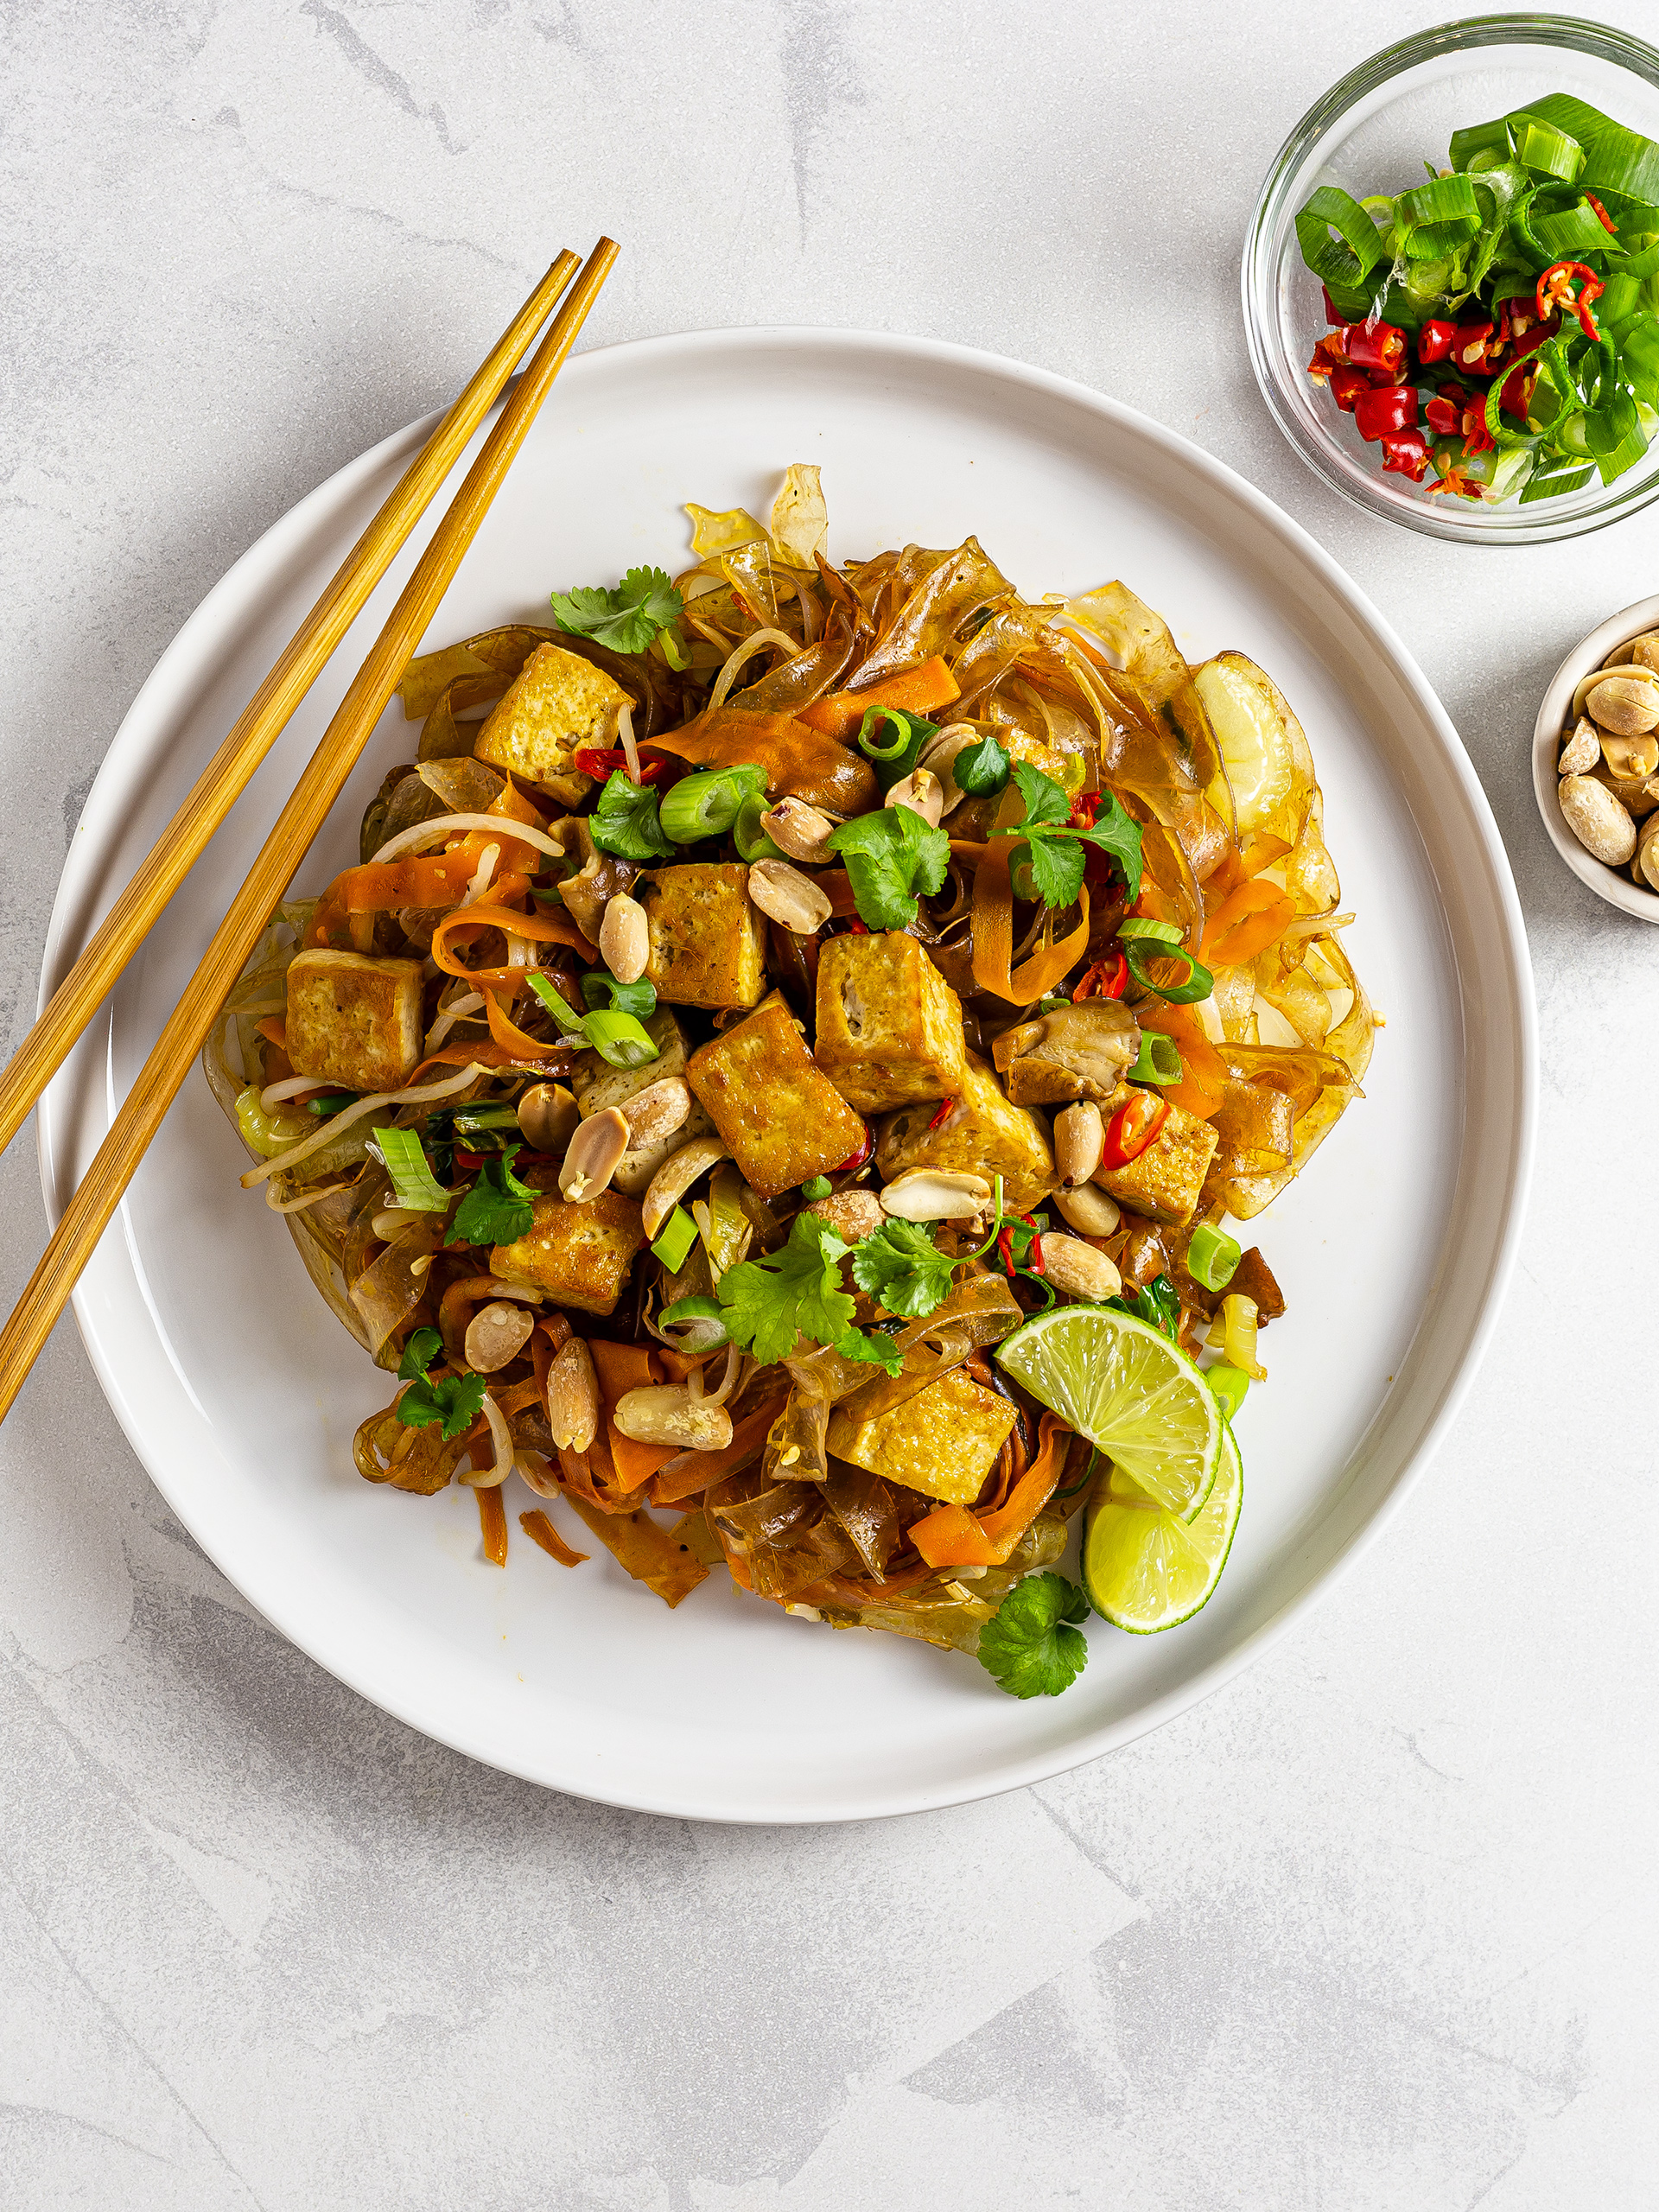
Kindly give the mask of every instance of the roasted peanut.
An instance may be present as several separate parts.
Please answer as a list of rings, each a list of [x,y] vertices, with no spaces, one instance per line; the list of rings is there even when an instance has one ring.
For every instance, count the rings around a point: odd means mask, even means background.
[[[1558,791],[1563,817],[1579,842],[1597,858],[1612,866],[1621,866],[1630,859],[1636,849],[1636,831],[1631,815],[1612,791],[1592,777],[1573,774],[1562,779]]]
[[[1571,710],[1573,719],[1588,711],[1589,696],[1604,683],[1616,680],[1631,685],[1651,684],[1659,695],[1659,671],[1631,662],[1618,668],[1608,664],[1592,671],[1580,679],[1575,687]]]
[[[750,898],[760,910],[793,934],[808,937],[817,931],[830,917],[832,902],[816,880],[787,861],[767,858],[755,861],[749,869],[748,891]]]
[[[496,1300],[477,1310],[468,1325],[464,1338],[464,1354],[467,1365],[477,1373],[494,1373],[509,1363],[526,1344],[535,1325],[535,1316],[523,1306]]]
[[[677,1203],[702,1173],[728,1155],[726,1146],[718,1137],[693,1138],[661,1164],[648,1186],[642,1202],[643,1225],[647,1238],[655,1238]]]
[[[944,796],[940,779],[928,769],[919,767],[889,787],[883,804],[887,807],[903,806],[912,810],[931,827],[938,827],[944,811]]]
[[[1054,1142],[1056,1166],[1065,1185],[1072,1188],[1088,1183],[1100,1164],[1103,1148],[1104,1123],[1099,1104],[1086,1101],[1068,1105],[1055,1117]]]
[[[1659,684],[1645,671],[1633,671],[1606,676],[1586,693],[1584,709],[1601,729],[1622,736],[1640,735],[1659,725]]]
[[[548,1373],[547,1403],[549,1421],[554,1444],[558,1449],[586,1452],[596,1433],[601,1407],[596,1374],[589,1349],[582,1338],[572,1336],[556,1355]]]
[[[1639,820],[1649,814],[1659,803],[1659,776],[1619,779],[1611,775],[1604,763],[1599,762],[1592,772],[1593,779],[1611,791],[1634,819]]]
[[[628,1149],[633,1151],[662,1141],[677,1131],[690,1116],[692,1103],[690,1089],[682,1078],[671,1076],[650,1084],[627,1096],[618,1109],[623,1114],[628,1129]]]
[[[1648,817],[1640,838],[1637,857],[1637,867],[1647,885],[1656,890],[1659,890],[1659,811]]]
[[[521,1133],[533,1149],[550,1154],[560,1154],[569,1141],[581,1118],[576,1100],[569,1089],[559,1084],[543,1083],[533,1085],[521,1096],[516,1113]]]
[[[617,982],[626,986],[639,981],[645,972],[649,956],[649,931],[644,906],[626,893],[617,893],[607,901],[598,940],[601,955]]]
[[[1113,1234],[1120,1225],[1120,1209],[1112,1197],[1090,1182],[1073,1190],[1060,1189],[1053,1193],[1054,1203],[1065,1219],[1082,1235],[1103,1236]]]
[[[1659,672],[1659,632],[1649,632],[1634,640],[1626,650],[1630,662],[1636,665],[1649,668]]]
[[[1580,716],[1567,738],[1557,766],[1561,775],[1587,773],[1594,767],[1601,755],[1601,734],[1587,716]]]
[[[1075,1236],[1049,1231],[1037,1239],[1044,1274],[1056,1289],[1075,1298],[1097,1303],[1120,1294],[1122,1284],[1118,1268],[1106,1255]]]
[[[616,1427],[624,1436],[646,1444],[670,1445],[683,1450],[721,1450],[731,1442],[734,1423],[725,1407],[702,1399],[693,1399],[683,1384],[643,1386],[626,1392],[617,1402],[612,1415]]]
[[[884,1211],[891,1217],[918,1222],[971,1217],[988,1206],[992,1194],[990,1184],[976,1174],[913,1168],[881,1188],[879,1199]]]
[[[1642,781],[1659,769],[1659,737],[1649,733],[1627,737],[1604,732],[1600,739],[1600,753],[1611,777],[1617,781]]]
[[[873,1190],[855,1187],[810,1203],[805,1211],[811,1215],[823,1219],[849,1244],[856,1244],[881,1227],[885,1217],[880,1198]]]
[[[836,824],[828,817],[799,798],[789,797],[760,816],[760,826],[784,853],[798,861],[820,863],[829,858],[828,842]]]
[[[613,1173],[629,1147],[629,1122],[620,1109],[613,1108],[582,1121],[571,1136],[559,1174],[559,1191],[568,1203],[587,1203],[608,1186]]]

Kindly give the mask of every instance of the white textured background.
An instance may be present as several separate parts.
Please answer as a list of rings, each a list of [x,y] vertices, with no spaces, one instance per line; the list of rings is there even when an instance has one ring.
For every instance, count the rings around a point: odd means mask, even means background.
[[[1378,1543],[1289,1643],[1195,1713],[1068,1779],[974,1808],[860,1828],[790,1833],[694,1828],[547,1796],[410,1735],[274,1638],[194,1550],[133,1461],[66,1323],[0,1440],[0,2206],[25,2209],[656,2212],[985,2212],[1066,2204],[1167,2212],[1611,2212],[1653,2204],[1659,2152],[1654,1750],[1655,938],[1592,900],[1548,848],[1530,798],[1526,753],[1536,699],[1560,653],[1603,615],[1659,588],[1659,511],[1578,543],[1503,555],[1437,546],[1346,510],[1280,445],[1250,380],[1237,313],[1236,257],[1260,177],[1301,110],[1364,53],[1436,17],[1399,4],[1041,6],[1030,0],[735,0],[696,9],[658,0],[12,1],[3,22],[0,763],[0,1039],[22,1039],[66,842],[115,725],[162,648],[214,579],[295,499],[372,441],[450,396],[556,246],[611,230],[626,253],[588,330],[593,342],[723,322],[802,321],[893,327],[977,343],[1084,379],[1193,437],[1268,490],[1338,556],[1406,636],[1459,727],[1497,813],[1527,908],[1543,1021],[1543,1128],[1529,1239],[1504,1326],[1452,1438]],[[0,1162],[0,1292],[10,1304],[45,1236],[31,1146]],[[1653,39],[1659,9],[1618,15]]]

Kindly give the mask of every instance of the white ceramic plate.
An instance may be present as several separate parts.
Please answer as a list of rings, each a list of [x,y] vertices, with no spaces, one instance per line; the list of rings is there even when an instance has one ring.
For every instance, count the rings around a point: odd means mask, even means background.
[[[760,507],[788,461],[823,465],[836,556],[977,535],[1023,589],[1075,591],[1120,575],[1169,620],[1188,658],[1241,647],[1272,672],[1306,727],[1322,782],[1357,966],[1386,1018],[1365,1089],[1300,1181],[1255,1228],[1290,1303],[1263,1341],[1271,1383],[1253,1392],[1239,1425],[1246,1468],[1243,1520],[1217,1596],[1190,1625],[1143,1640],[1093,1624],[1087,1673],[1058,1700],[1011,1700],[969,1660],[888,1637],[830,1634],[709,1580],[674,1613],[600,1557],[566,1573],[517,1534],[518,1484],[508,1493],[513,1553],[505,1573],[482,1562],[472,1493],[412,1498],[363,1484],[350,1461],[352,1430],[388,1388],[313,1292],[281,1222],[236,1184],[245,1157],[198,1077],[180,1098],[76,1296],[77,1314],[105,1389],[155,1482],[210,1556],[278,1629],[360,1693],[435,1738],[537,1782],[622,1805],[721,1821],[813,1821],[894,1814],[984,1796],[1065,1770],[1127,1740],[1204,1695],[1288,1621],[1376,1523],[1447,1422],[1493,1321],[1518,1234],[1532,1127],[1535,1055],[1529,976],[1512,879],[1487,805],[1443,711],[1398,641],[1331,560],[1271,504],[1195,447],[1079,385],[960,347],[889,336],[804,330],[715,333],[639,342],[576,359],[556,390],[429,634],[435,645],[511,619],[542,620],[548,590],[685,557],[682,499]],[[54,916],[43,983],[48,992],[416,445],[419,424],[372,450],[302,502],[233,568],[169,647],[117,736],[74,840]],[[41,1122],[47,1202],[57,1214],[410,566],[395,569],[48,1097]],[[394,705],[299,882],[315,887],[354,858],[360,807],[416,734]]]

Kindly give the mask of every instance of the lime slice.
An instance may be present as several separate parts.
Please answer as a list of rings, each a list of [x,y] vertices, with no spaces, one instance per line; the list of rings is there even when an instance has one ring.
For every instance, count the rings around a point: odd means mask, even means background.
[[[1206,1603],[1216,1586],[1230,1549],[1242,1503],[1242,1465],[1236,1440],[1226,1427],[1216,1480],[1199,1514],[1189,1522],[1161,1510],[1118,1469],[1113,1467],[1088,1511],[1082,1547],[1082,1579],[1091,1604],[1104,1618],[1131,1634],[1153,1634],[1189,1619]]]
[[[1097,1446],[1165,1510],[1185,1515],[1201,1506],[1215,1477],[1224,1427],[1219,1408],[1197,1366],[1157,1329],[1135,1318],[1100,1306],[1056,1306],[1016,1329],[997,1349],[998,1363],[1039,1401]]]

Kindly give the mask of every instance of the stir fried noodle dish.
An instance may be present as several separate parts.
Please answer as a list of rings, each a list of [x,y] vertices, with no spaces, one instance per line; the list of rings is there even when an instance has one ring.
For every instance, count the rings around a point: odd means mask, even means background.
[[[1189,666],[1163,620],[1117,582],[1077,597],[1022,598],[976,541],[830,563],[817,469],[791,467],[767,521],[691,505],[693,564],[553,594],[553,626],[505,626],[414,660],[400,689],[416,757],[391,770],[363,818],[359,863],[276,914],[207,1046],[207,1077],[256,1161],[241,1180],[283,1216],[315,1287],[385,1376],[385,1402],[358,1427],[353,1457],[366,1481],[428,1497],[456,1482],[477,1491],[486,1556],[506,1563],[508,1476],[535,1493],[523,1531],[566,1567],[598,1544],[671,1607],[721,1566],[741,1591],[830,1626],[882,1629],[978,1656],[1017,1695],[1063,1688],[1083,1663],[1087,1606],[1130,1629],[1168,1626],[1209,1595],[1237,1516],[1236,1413],[1284,1298],[1263,1254],[1230,1235],[1286,1188],[1360,1090],[1378,1022],[1342,947],[1339,891],[1307,741],[1268,675],[1233,651]],[[1056,1568],[1077,1517],[1085,1520],[1082,1593]]]

